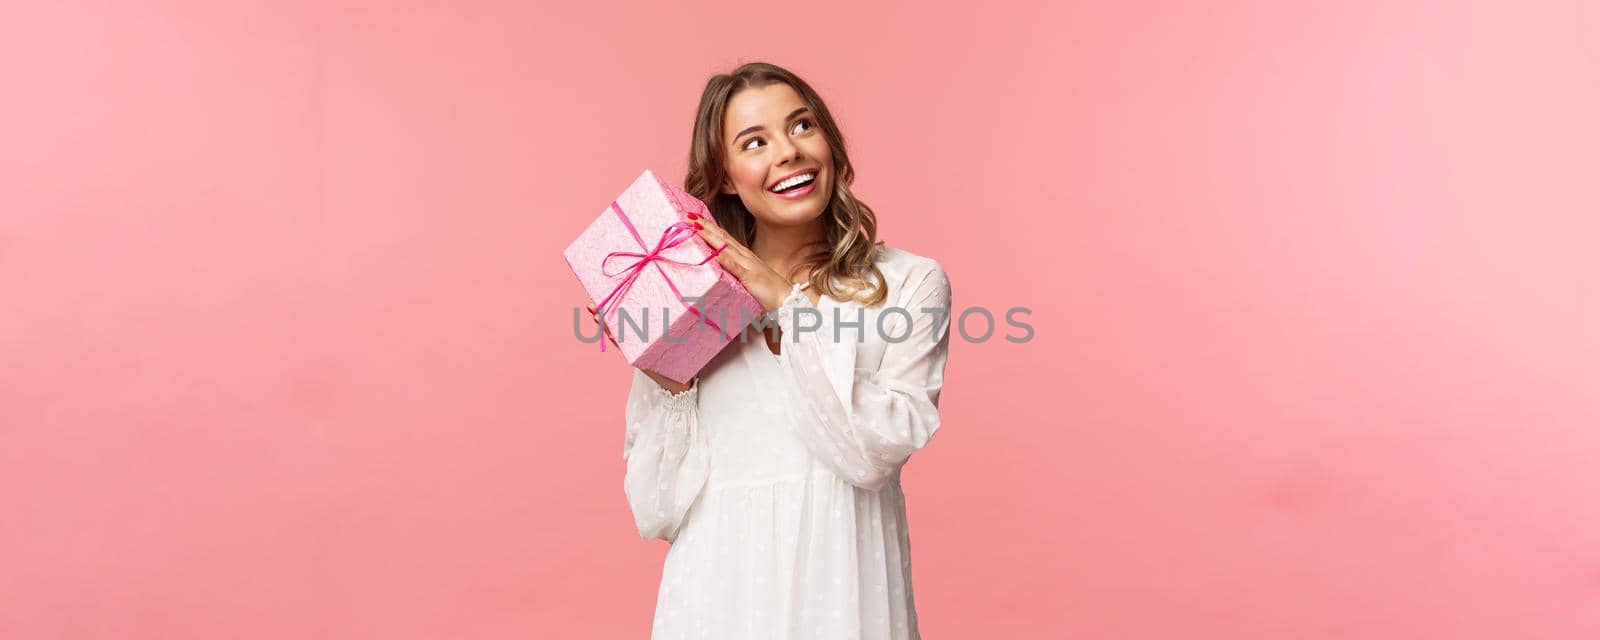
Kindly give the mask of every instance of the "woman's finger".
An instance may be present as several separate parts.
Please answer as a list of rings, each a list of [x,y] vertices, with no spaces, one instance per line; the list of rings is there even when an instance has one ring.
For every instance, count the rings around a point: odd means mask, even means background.
[[[743,283],[747,270],[745,259],[742,254],[731,250],[727,250],[717,255],[716,260],[723,269]]]
[[[715,219],[711,215],[694,212],[686,214],[689,221],[706,227],[717,226]]]
[[[597,312],[592,303],[585,304],[585,308],[589,313],[594,321],[599,325],[602,332],[611,342],[614,346],[616,343],[606,326],[601,322]]]
[[[704,226],[697,232],[713,250],[723,249],[715,258],[716,262],[732,275],[742,280],[750,270],[750,261],[756,258],[740,243],[732,238],[728,232],[720,227],[714,226]]]
[[[705,217],[694,214],[690,214],[691,217],[690,222],[696,226],[696,234],[703,240],[713,249],[720,247],[722,243],[718,241],[716,233],[719,229],[715,225],[710,223]]]
[[[729,240],[730,236],[709,216],[695,213],[688,214],[689,221],[697,226],[697,233],[710,244],[712,239],[719,240],[713,245],[713,249],[720,246]]]

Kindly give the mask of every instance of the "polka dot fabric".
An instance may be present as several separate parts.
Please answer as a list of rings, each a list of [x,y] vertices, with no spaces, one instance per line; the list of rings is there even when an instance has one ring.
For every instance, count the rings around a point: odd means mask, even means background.
[[[754,328],[728,345],[681,394],[670,394],[635,369],[626,412],[625,491],[641,536],[670,541],[652,623],[652,639],[813,639],[898,640],[920,638],[912,590],[910,548],[900,471],[913,452],[927,445],[939,426],[938,401],[948,349],[949,314],[923,314],[920,307],[949,307],[950,286],[939,263],[898,249],[882,247],[877,261],[889,287],[888,303],[909,310],[909,318],[892,314],[878,326],[882,309],[825,298],[818,309],[797,285],[771,319],[782,331],[781,354],[773,354]],[[836,319],[864,324],[857,344],[833,342]]]

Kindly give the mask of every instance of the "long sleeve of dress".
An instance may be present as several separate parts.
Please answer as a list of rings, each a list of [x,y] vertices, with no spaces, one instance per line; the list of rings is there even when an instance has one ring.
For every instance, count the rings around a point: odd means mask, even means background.
[[[796,313],[816,307],[797,284],[776,313],[782,341],[780,360],[790,387],[797,392],[788,394],[789,407],[799,418],[797,434],[815,456],[845,481],[866,490],[880,490],[911,454],[925,446],[940,426],[938,405],[948,353],[950,314],[950,284],[942,268],[935,262],[928,268],[899,305],[907,314],[891,311],[890,315],[911,320],[908,334],[904,322],[884,321],[885,351],[878,370],[854,369],[852,396],[847,407],[826,377],[826,354],[834,345],[833,318],[823,317],[820,329],[796,332]],[[870,320],[861,331],[878,331]],[[812,316],[827,315],[813,310]]]
[[[708,440],[699,422],[698,399],[698,378],[692,381],[689,389],[676,394],[666,391],[639,369],[635,369],[625,414],[626,430],[623,454],[626,461],[625,492],[640,535],[643,539],[659,538],[673,543],[689,509],[701,492],[710,473]]]

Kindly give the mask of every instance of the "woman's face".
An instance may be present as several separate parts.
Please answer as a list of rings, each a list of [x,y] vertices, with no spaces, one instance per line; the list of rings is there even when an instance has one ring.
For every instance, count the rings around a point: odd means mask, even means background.
[[[721,188],[722,193],[738,195],[747,209],[763,224],[778,226],[795,226],[813,223],[825,209],[832,192],[832,161],[830,148],[815,118],[797,92],[790,86],[780,82],[760,88],[746,88],[735,94],[726,108],[723,134],[727,176]]]

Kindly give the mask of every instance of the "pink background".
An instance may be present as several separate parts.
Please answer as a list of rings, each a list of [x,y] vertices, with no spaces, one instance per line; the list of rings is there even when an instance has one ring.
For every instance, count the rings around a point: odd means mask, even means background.
[[[928,638],[1594,638],[1600,631],[1600,170],[1600,9],[1588,2],[1103,3],[1047,10],[1012,4],[728,4],[235,3],[146,1],[9,3],[0,15],[0,638],[642,638],[647,635],[665,543],[638,539],[622,491],[624,363],[572,338],[572,309],[584,300],[559,251],[643,167],[681,179],[695,101],[707,75],[749,60],[770,59],[810,78],[840,117],[858,165],[858,192],[877,209],[887,242],[939,259],[950,273],[957,306],[1032,307],[1033,342],[954,343],[940,436],[907,467],[917,603]]]

